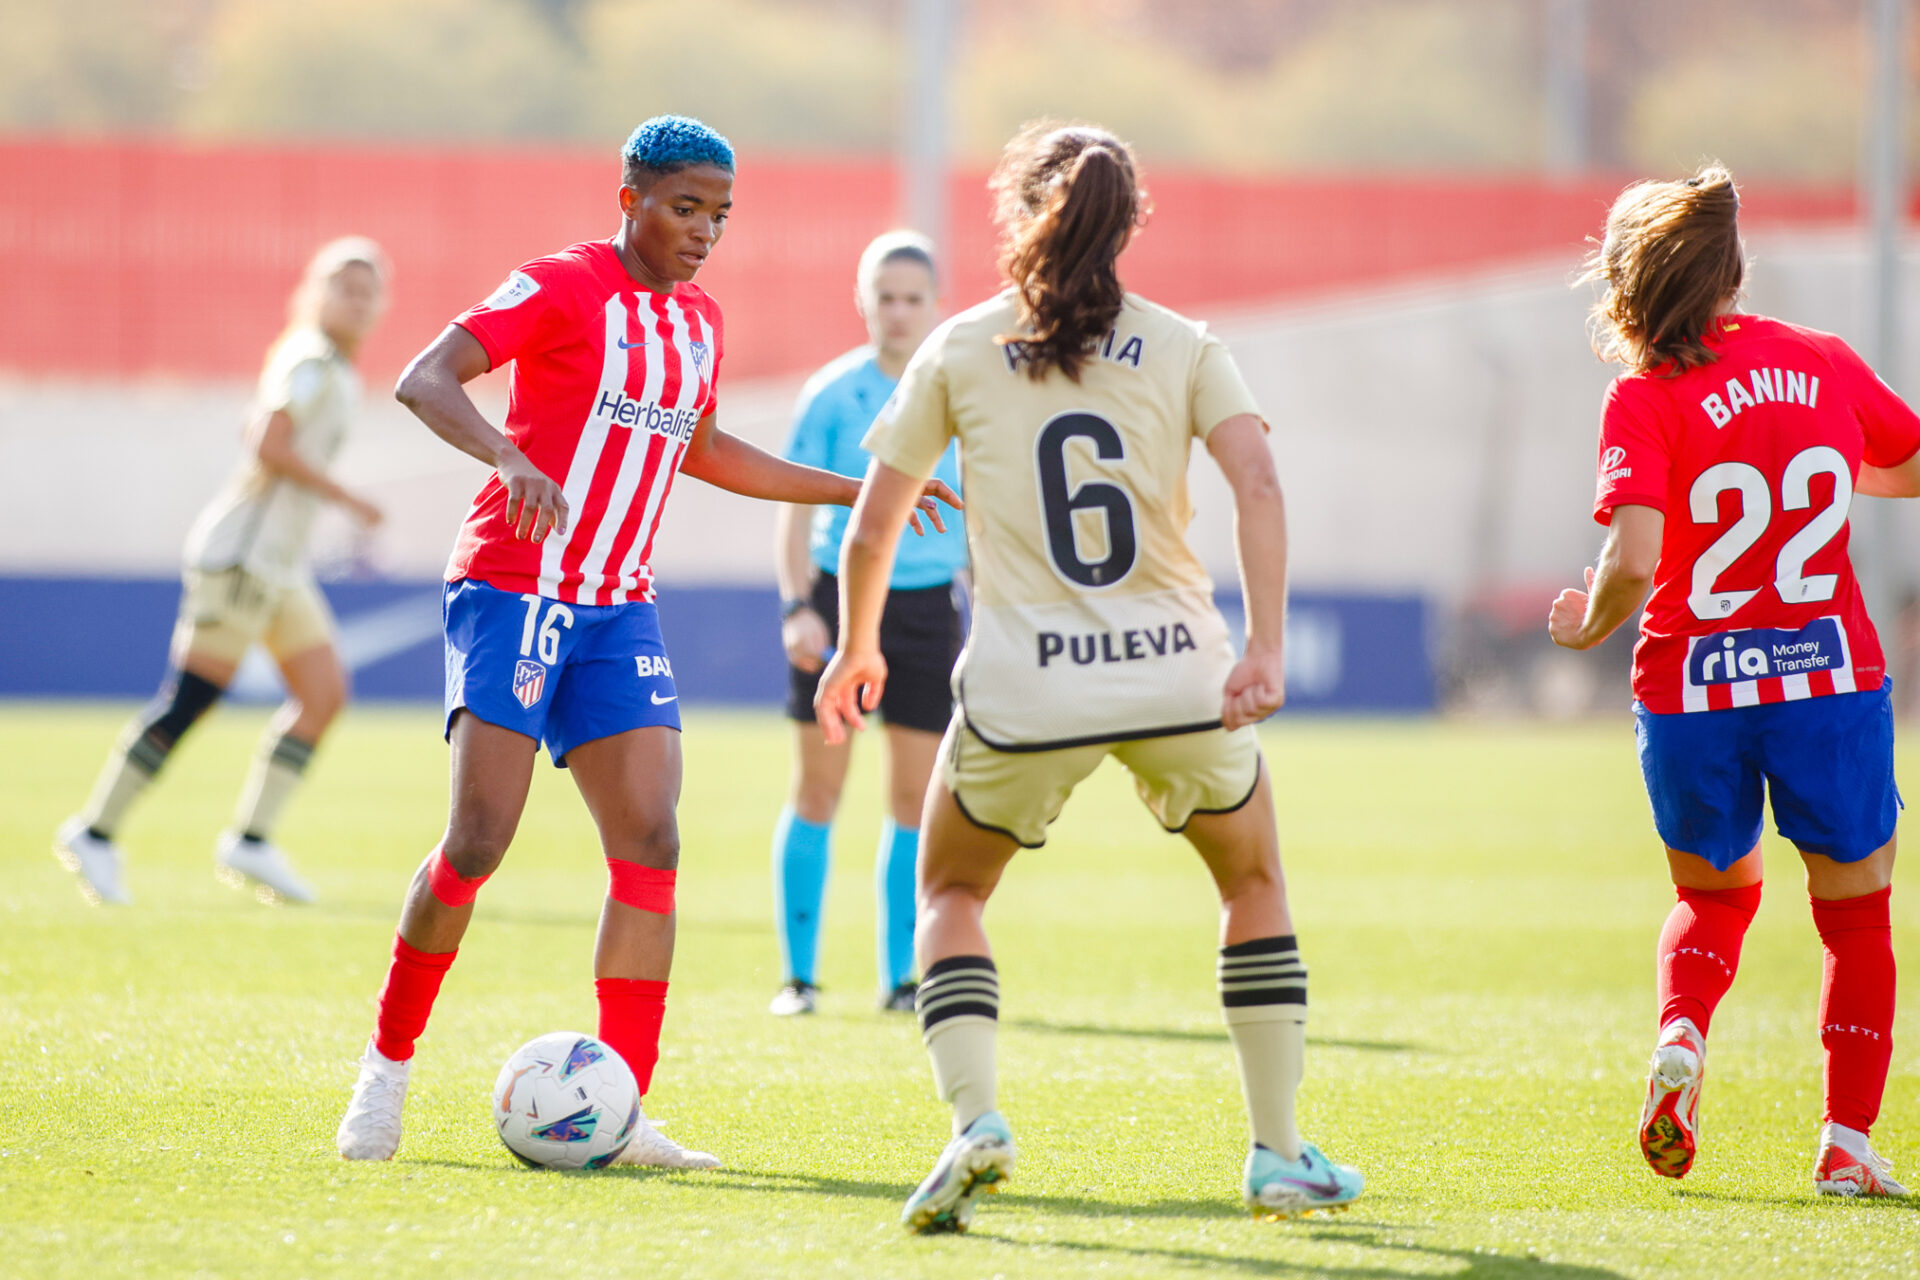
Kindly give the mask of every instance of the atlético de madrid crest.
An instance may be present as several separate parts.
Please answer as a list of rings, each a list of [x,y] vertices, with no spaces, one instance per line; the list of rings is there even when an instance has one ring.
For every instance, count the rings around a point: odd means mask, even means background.
[[[689,345],[696,370],[702,378],[707,377],[710,357],[710,347],[708,343],[701,341],[691,341]]]
[[[513,693],[522,706],[530,709],[542,696],[547,669],[540,663],[524,659],[517,662],[513,678]]]

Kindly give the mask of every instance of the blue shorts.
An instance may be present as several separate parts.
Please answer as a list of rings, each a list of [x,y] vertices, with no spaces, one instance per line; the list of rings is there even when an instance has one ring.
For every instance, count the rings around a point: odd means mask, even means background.
[[[578,745],[640,727],[665,726],[679,731],[678,696],[653,603],[642,602],[593,607],[501,591],[469,578],[446,584],[443,602],[446,663],[445,732],[450,734],[454,714],[463,708],[484,721],[544,742],[555,765],[564,768],[567,753]]]
[[[1802,850],[1846,863],[1862,860],[1892,839],[1901,803],[1893,773],[1893,724],[1889,681],[1877,690],[1702,712],[1655,714],[1635,703],[1638,750],[1658,832],[1669,848],[1702,856],[1722,871],[1753,849],[1761,836],[1763,785],[1771,803],[1777,831]]]

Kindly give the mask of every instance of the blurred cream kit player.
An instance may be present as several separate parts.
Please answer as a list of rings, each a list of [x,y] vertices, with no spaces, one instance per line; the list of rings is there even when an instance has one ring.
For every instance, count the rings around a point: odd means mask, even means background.
[[[130,724],[110,756],[87,805],[56,833],[55,854],[78,875],[82,892],[93,901],[129,904],[115,833],[184,733],[220,698],[252,644],[264,644],[286,682],[288,697],[261,740],[230,829],[215,844],[216,869],[223,878],[292,901],[311,901],[312,892],[268,836],[320,739],[346,700],[347,681],[334,645],[334,621],[307,562],[312,523],[325,502],[344,506],[363,526],[377,526],[383,515],[374,504],[344,488],[328,474],[358,408],[362,388],[352,361],[385,310],[390,270],[383,250],[370,239],[351,237],[328,242],[314,255],[289,302],[289,323],[266,357],[247,428],[247,449],[227,484],[194,522],[184,550],[183,591],[167,677],[158,695]]]

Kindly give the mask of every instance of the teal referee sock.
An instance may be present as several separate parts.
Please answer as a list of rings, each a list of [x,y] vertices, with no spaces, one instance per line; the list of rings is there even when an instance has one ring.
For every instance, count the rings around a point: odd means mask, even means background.
[[[880,990],[884,996],[911,978],[914,962],[914,930],[916,915],[916,866],[919,843],[918,828],[902,828],[890,817],[883,821],[876,859],[877,941]]]
[[[781,946],[785,978],[815,984],[821,916],[830,859],[831,824],[816,824],[801,818],[789,807],[783,808],[774,833],[772,853],[776,922]]]

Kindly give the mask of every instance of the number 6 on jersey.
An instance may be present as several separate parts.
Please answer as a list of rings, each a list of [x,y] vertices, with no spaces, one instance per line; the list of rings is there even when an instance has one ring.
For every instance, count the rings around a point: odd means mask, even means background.
[[[1090,481],[1070,490],[1068,483],[1066,449],[1075,438],[1091,441],[1097,457],[1108,462],[1124,459],[1124,446],[1116,427],[1106,419],[1087,412],[1069,412],[1050,419],[1036,441],[1036,473],[1051,562],[1067,580],[1082,587],[1101,588],[1117,585],[1132,570],[1138,553],[1132,506],[1125,489],[1107,481]],[[1100,511],[1104,518],[1107,555],[1095,563],[1080,558],[1074,518],[1080,511]]]

